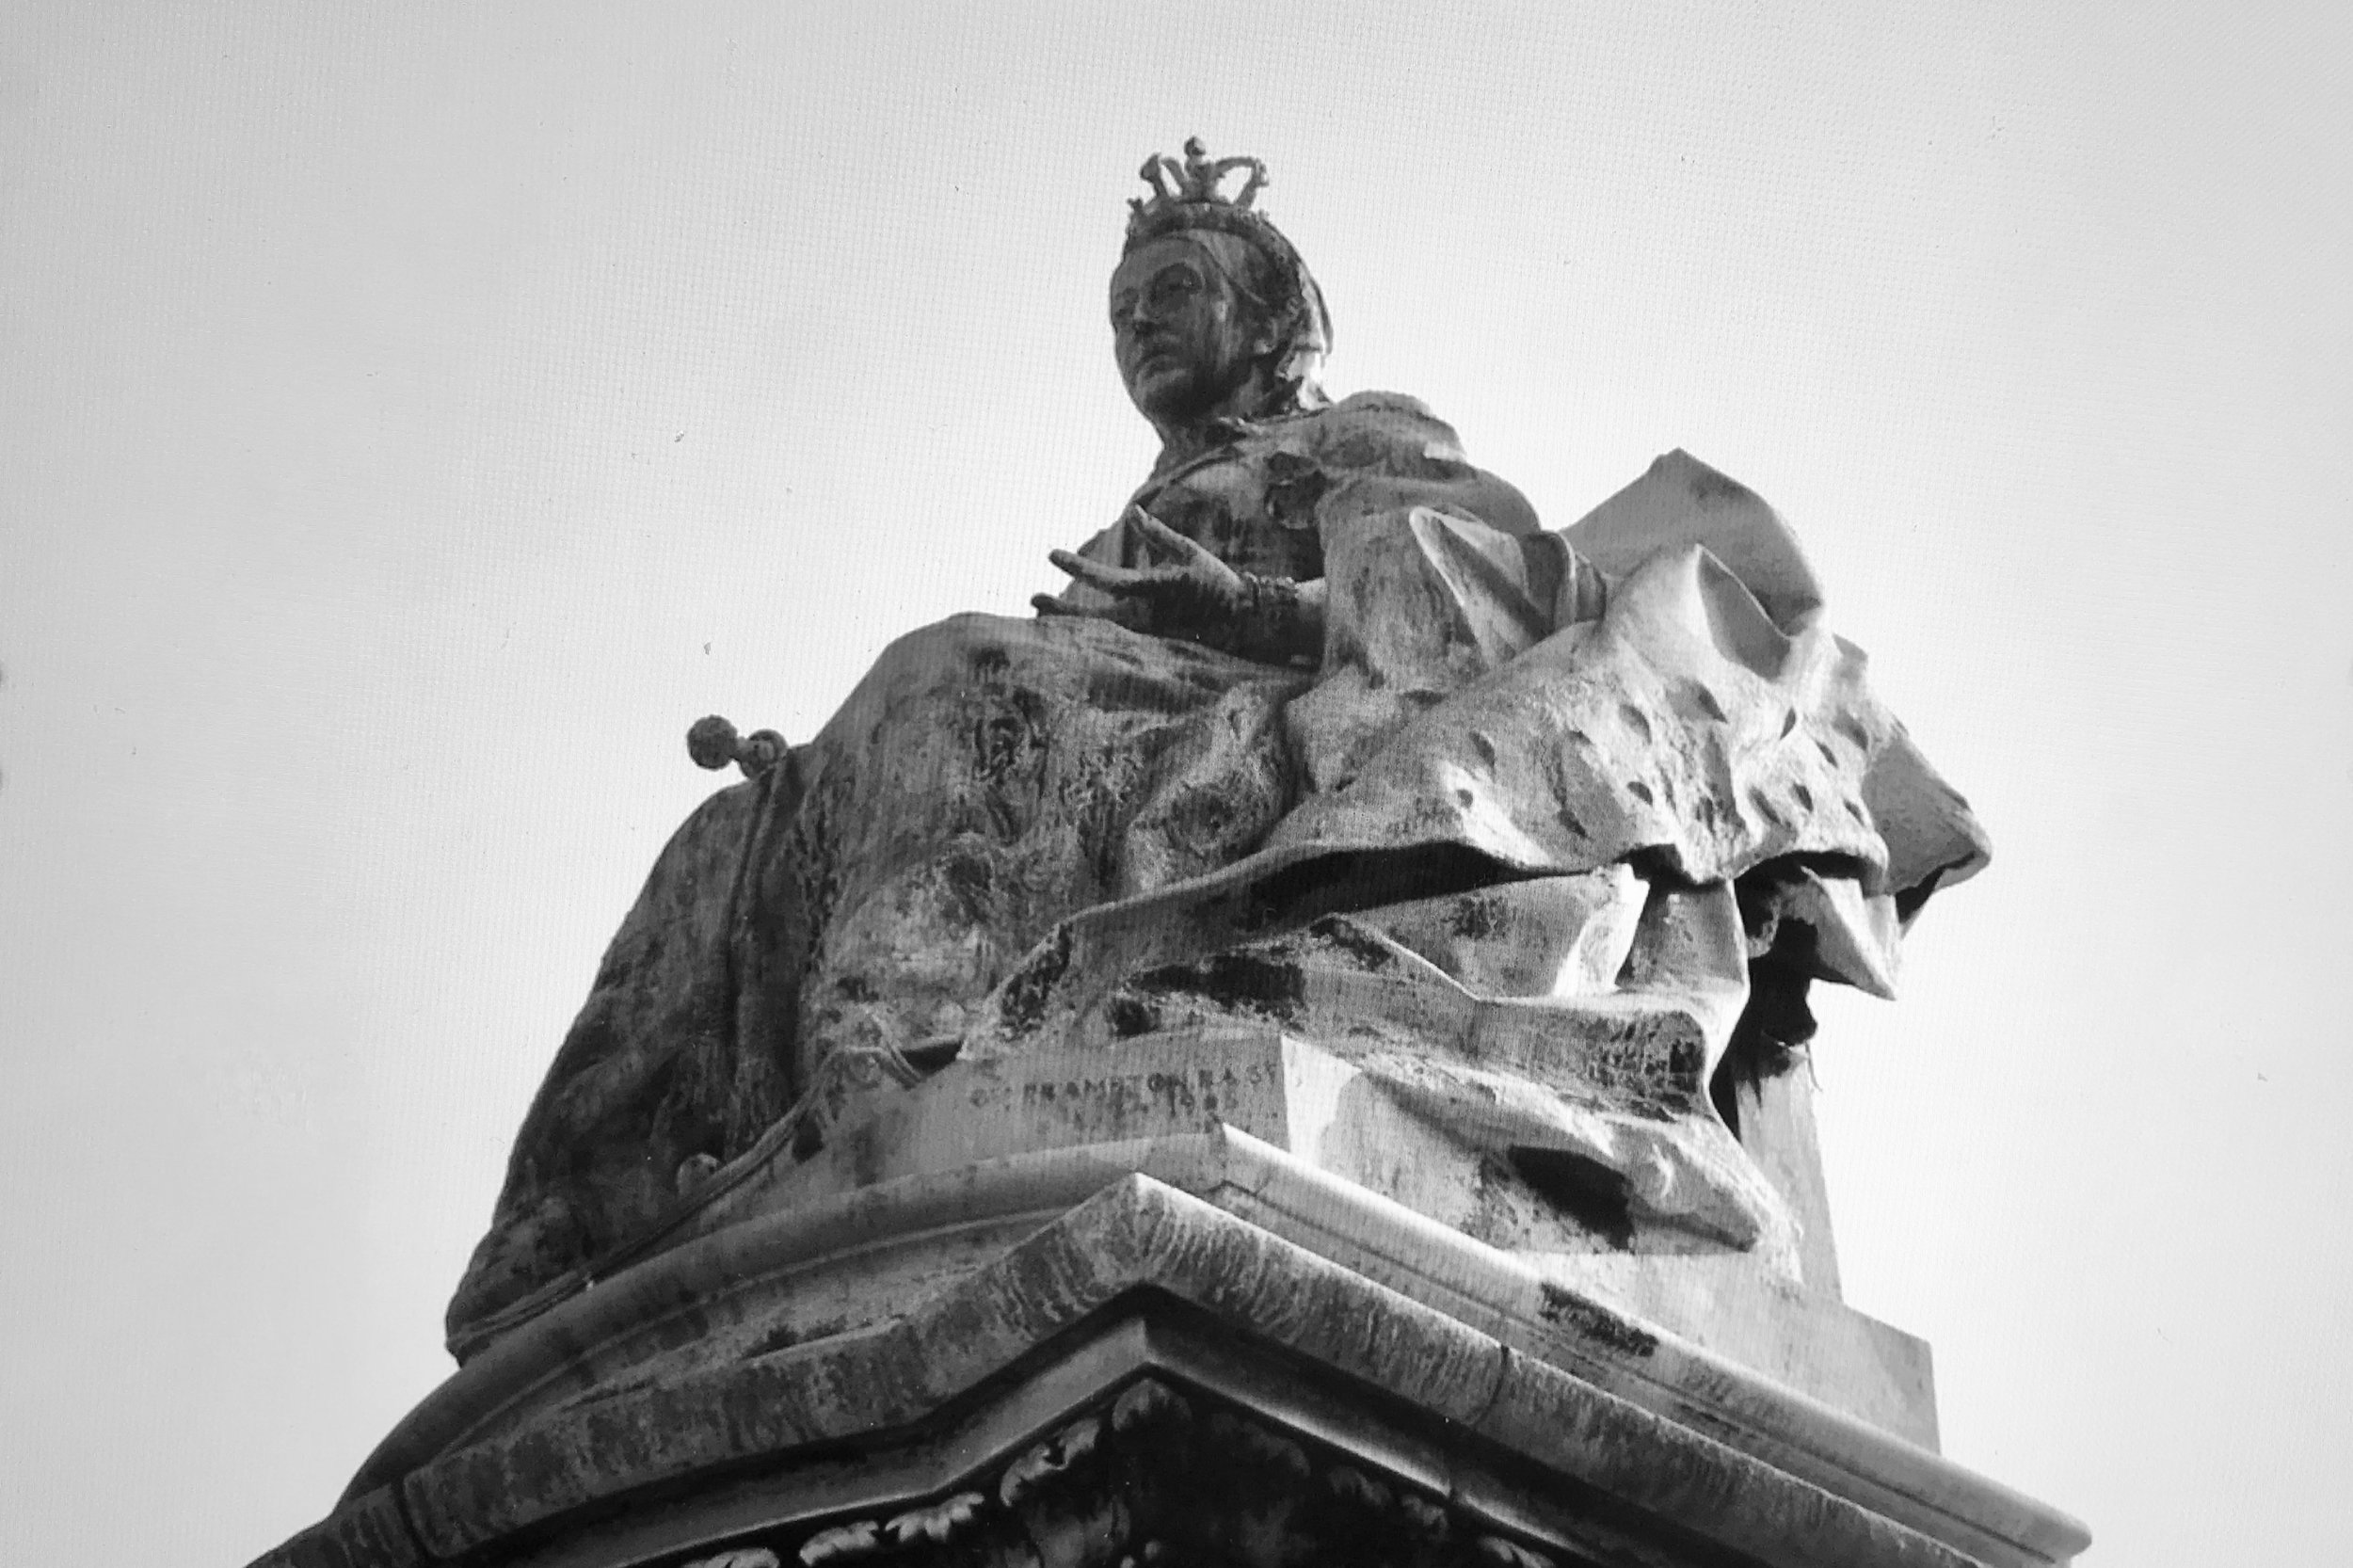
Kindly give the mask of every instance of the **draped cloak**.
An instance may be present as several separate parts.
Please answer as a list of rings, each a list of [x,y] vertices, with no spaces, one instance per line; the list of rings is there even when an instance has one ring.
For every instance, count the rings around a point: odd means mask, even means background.
[[[451,1345],[463,1355],[676,1212],[684,1173],[746,1158],[838,1058],[863,1051],[903,1065],[1121,1038],[1236,1010],[1337,1035],[1417,1111],[1498,1148],[1556,1147],[1636,1172],[1635,1196],[1736,1248],[1769,1244],[1769,1205],[1706,1102],[1706,1085],[1765,964],[1888,993],[1897,935],[1933,888],[1975,872],[1988,853],[1973,817],[1867,690],[1862,654],[1823,629],[1821,592],[1785,526],[1754,494],[1678,452],[1566,532],[1545,533],[1515,490],[1466,462],[1452,431],[1410,398],[1367,393],[1317,412],[1225,427],[1210,451],[1147,482],[1137,502],[1241,570],[1327,585],[1323,651],[1314,666],[1270,664],[1088,618],[959,616],[894,642],[820,733],[758,779],[717,792],[677,831],[614,940],[520,1132],[493,1220],[449,1309]],[[1084,547],[1098,561],[1144,565],[1144,544],[1123,521]]]

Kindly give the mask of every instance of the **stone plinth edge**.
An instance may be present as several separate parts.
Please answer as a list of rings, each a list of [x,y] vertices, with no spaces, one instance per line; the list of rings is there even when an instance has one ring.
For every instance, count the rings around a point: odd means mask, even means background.
[[[2010,1564],[2063,1563],[2087,1543],[2082,1528],[2054,1511],[1534,1276],[1430,1223],[1412,1250],[1468,1248],[1424,1270],[1426,1303],[1144,1173],[1122,1172],[1069,1208],[1071,1153],[998,1173],[1060,1216],[882,1322],[764,1351],[697,1322],[678,1323],[674,1351],[637,1359],[634,1377],[585,1376],[577,1361],[617,1335],[805,1253],[822,1215],[772,1216],[664,1256],[550,1315],[545,1335],[469,1366],[379,1452],[335,1515],[261,1560],[270,1568],[344,1568],[442,1561],[645,1564],[740,1536],[935,1498],[944,1508],[973,1477],[1146,1372],[1257,1412],[1276,1431],[1311,1437],[1477,1513],[1503,1535],[1584,1561]],[[1160,1153],[1199,1183],[1291,1213],[1321,1211],[1333,1234],[1411,1219],[1231,1134]],[[1629,1557],[1609,1544],[1625,1531],[1686,1546]],[[1518,1286],[1525,1313],[1499,1305]]]

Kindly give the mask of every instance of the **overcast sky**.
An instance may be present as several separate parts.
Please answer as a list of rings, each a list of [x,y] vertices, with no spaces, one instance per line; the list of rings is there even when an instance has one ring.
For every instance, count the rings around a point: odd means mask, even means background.
[[[0,1560],[239,1563],[323,1514],[373,1443],[445,1373],[440,1310],[491,1208],[509,1138],[656,847],[705,791],[680,736],[705,712],[808,737],[888,639],[963,608],[1014,614],[1141,478],[1154,448],[1112,372],[1102,295],[1139,162],[1192,135],[1271,163],[1265,203],[1311,261],[1335,314],[1334,387],[1416,392],[1561,526],[1677,445],[1759,488],[1797,526],[1884,694],[1994,835],[1993,870],[1932,904],[1912,939],[1902,1001],[1833,1000],[1817,1055],[1849,1298],[1934,1343],[1947,1453],[2088,1519],[2097,1565],[2320,1561],[2353,1553],[2348,1013],[2335,984],[2353,965],[2353,9],[2338,5],[1500,5],[1050,6],[36,4],[0,18]]]

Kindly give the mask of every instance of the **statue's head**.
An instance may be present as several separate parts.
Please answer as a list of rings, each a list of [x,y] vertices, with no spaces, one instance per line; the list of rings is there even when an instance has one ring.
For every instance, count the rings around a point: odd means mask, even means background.
[[[1132,201],[1126,248],[1110,288],[1115,353],[1123,379],[1140,410],[1165,433],[1221,417],[1260,417],[1324,404],[1317,377],[1331,338],[1328,317],[1315,281],[1288,240],[1251,204],[1266,179],[1263,165],[1252,157],[1209,161],[1196,138],[1187,142],[1185,162],[1157,157],[1143,168],[1154,196]],[[1246,168],[1250,178],[1230,200],[1218,189],[1226,173]]]

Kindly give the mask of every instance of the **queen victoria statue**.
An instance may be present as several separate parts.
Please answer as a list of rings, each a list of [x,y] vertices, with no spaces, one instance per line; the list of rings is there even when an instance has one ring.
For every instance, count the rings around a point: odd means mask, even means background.
[[[1875,698],[1792,535],[1756,494],[1679,451],[1560,529],[1411,396],[1322,391],[1332,318],[1303,257],[1260,210],[1265,168],[1193,143],[1146,164],[1106,293],[1112,359],[1160,455],[1103,531],[1042,564],[1032,616],[960,615],[893,642],[814,736],[694,723],[694,760],[741,772],[676,829],[619,926],[533,1102],[444,1327],[459,1367],[385,1435],[329,1514],[255,1568],[2061,1568],[2089,1539],[2074,1520],[1940,1457],[1928,1346],[1843,1303],[1812,1116],[1810,987],[1827,982],[1890,995],[1902,935],[1932,893],[1985,863],[1977,824]]]
[[[936,1138],[1000,1112],[984,1090],[1026,1061],[1164,1064],[1151,1083],[1203,1097],[1182,1114],[1232,1121],[1251,1080],[1186,1075],[1239,1039],[1284,1040],[1322,1077],[1315,1128],[1292,1120],[1303,1159],[1476,1240],[1534,1260],[1601,1253],[1730,1256],[1796,1278],[1812,1222],[1744,1143],[1742,1086],[1783,1072],[1813,1033],[1805,990],[1817,980],[1890,993],[1901,934],[1930,894],[1985,862],[1977,825],[1868,690],[1863,655],[1828,630],[1821,591],[1790,533],[1755,494],[1680,452],[1570,526],[1549,528],[1510,483],[1473,465],[1453,429],[1408,395],[1322,392],[1332,320],[1306,264],[1258,207],[1265,169],[1193,145],[1148,165],[1107,291],[1111,348],[1130,399],[1161,438],[1159,461],[1104,532],[1050,560],[1060,585],[1027,619],[964,614],[890,645],[824,728],[799,744],[707,719],[691,737],[698,760],[743,770],[678,828],[615,937],[520,1132],[495,1214],[449,1311],[450,1344],[464,1358],[759,1187],[772,1203],[867,1179],[928,1103]]]

